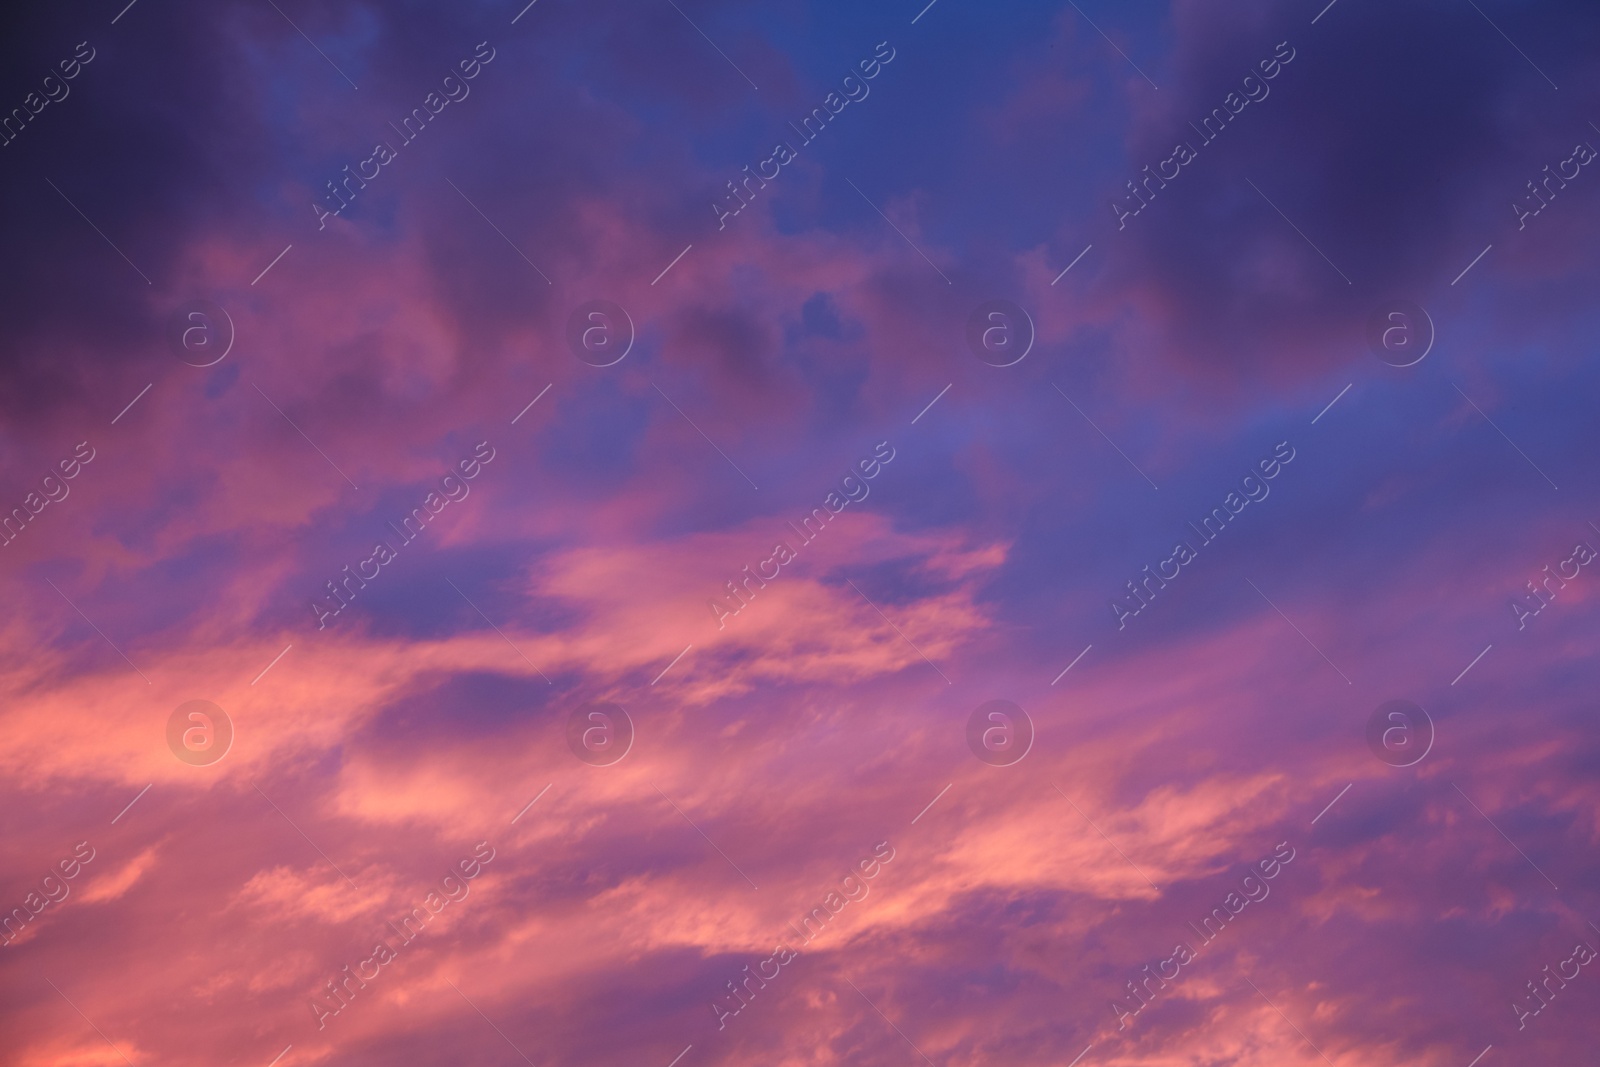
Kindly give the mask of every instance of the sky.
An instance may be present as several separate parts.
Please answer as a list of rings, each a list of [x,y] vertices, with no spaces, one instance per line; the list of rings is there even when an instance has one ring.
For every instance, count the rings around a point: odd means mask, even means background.
[[[1468,1067],[1588,1061],[1600,999],[1600,762],[1592,633],[1600,622],[1600,368],[1595,367],[1600,9],[1567,0],[1256,0],[722,3],[75,0],[7,12],[0,61],[0,746],[0,1067],[570,1066]]]

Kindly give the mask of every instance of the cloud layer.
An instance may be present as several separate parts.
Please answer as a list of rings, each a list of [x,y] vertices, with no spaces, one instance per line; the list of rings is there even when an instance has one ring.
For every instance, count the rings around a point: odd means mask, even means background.
[[[1579,1061],[1598,983],[1574,946],[1600,946],[1591,641],[1600,595],[1576,545],[1600,547],[1592,336],[1596,176],[1560,169],[1595,130],[1594,11],[1574,3],[1322,7],[1181,0],[1139,11],[1044,4],[579,6],[62,5],[7,16],[0,291],[5,617],[0,623],[0,993],[6,1006],[0,1067],[118,1064],[776,1064],[1449,1065]],[[993,698],[1021,705],[1034,731],[1024,759],[996,767],[968,749],[972,712]],[[1000,368],[968,348],[973,310],[998,299],[1025,309],[1026,358]],[[1368,745],[1377,708],[1398,698],[1426,711],[1426,758],[1394,767]],[[186,731],[219,727],[173,714],[195,699],[223,709],[233,734],[219,762],[178,759]],[[1411,365],[1371,346],[1400,300],[1426,357]],[[593,727],[632,737],[621,761],[580,760],[571,741]],[[1295,459],[1238,505],[1242,476],[1290,450]],[[800,147],[777,178],[745,178],[780,140]],[[791,125],[821,106],[833,116],[809,144]],[[1216,507],[1234,514],[1214,540],[1197,529]]]

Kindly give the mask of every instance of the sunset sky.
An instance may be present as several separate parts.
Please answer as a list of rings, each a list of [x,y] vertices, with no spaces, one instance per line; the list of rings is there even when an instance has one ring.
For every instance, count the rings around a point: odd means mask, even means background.
[[[1489,1067],[1591,1063],[1600,1011],[1600,765],[1594,628],[1600,624],[1600,166],[1600,8],[1570,0],[1185,0],[461,2],[73,0],[9,12],[0,44],[0,589],[0,1067],[989,1067]]]

